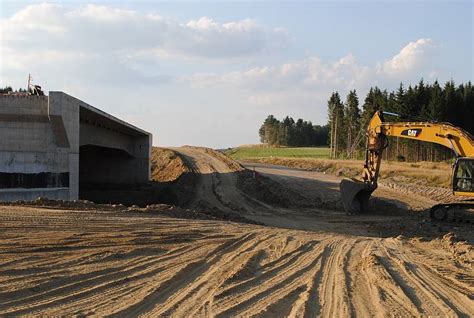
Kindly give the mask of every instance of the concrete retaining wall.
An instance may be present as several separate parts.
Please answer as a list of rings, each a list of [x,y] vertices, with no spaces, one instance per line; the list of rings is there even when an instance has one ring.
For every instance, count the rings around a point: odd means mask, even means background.
[[[26,96],[10,95],[0,96],[0,114],[30,115],[48,115],[48,96]]]
[[[58,183],[49,184],[47,189],[40,189],[34,187],[37,182],[44,183],[49,180],[57,180],[61,174],[69,172],[68,150],[58,151],[48,115],[48,96],[1,96],[0,102],[0,201],[4,201],[32,199],[47,194],[48,197],[58,199],[70,199],[69,189]]]

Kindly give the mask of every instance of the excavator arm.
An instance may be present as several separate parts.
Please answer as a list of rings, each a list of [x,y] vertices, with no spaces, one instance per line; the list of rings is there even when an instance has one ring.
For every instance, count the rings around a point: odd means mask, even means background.
[[[428,142],[439,144],[452,149],[457,158],[470,158],[474,159],[474,139],[470,134],[463,130],[448,123],[414,122],[384,122],[384,114],[398,116],[397,114],[389,113],[379,111],[374,114],[369,123],[367,130],[367,140],[365,160],[362,177],[362,181],[356,180],[342,180],[340,187],[343,204],[346,211],[350,213],[356,213],[361,212],[367,209],[369,199],[372,193],[377,187],[377,183],[379,176],[382,157],[384,151],[388,145],[388,136],[397,137]]]

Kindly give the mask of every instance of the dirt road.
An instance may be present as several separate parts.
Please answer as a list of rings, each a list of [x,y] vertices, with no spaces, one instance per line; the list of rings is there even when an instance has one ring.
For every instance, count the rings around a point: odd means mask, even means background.
[[[473,316],[474,279],[472,268],[472,228],[467,225],[435,225],[420,222],[419,213],[405,219],[409,212],[387,216],[375,214],[356,218],[325,208],[271,206],[239,188],[240,167],[212,152],[186,147],[176,149],[198,175],[196,198],[189,204],[196,207],[220,209],[280,227],[251,225],[220,221],[177,219],[152,214],[97,210],[89,211],[67,211],[29,207],[0,206],[0,315],[81,315],[205,317],[254,316],[282,317],[349,316]],[[335,191],[328,180],[301,176],[299,172],[283,170],[270,177],[288,187],[288,193],[298,193],[297,199],[323,203],[319,198]],[[471,242],[457,242],[453,235],[442,235],[450,230]],[[262,166],[257,169],[268,176],[274,168]],[[387,189],[392,199],[405,202]]]
[[[308,199],[319,199],[327,203],[333,203],[336,208],[343,209],[340,200],[339,185],[341,178],[326,173],[318,172],[267,164],[246,162],[239,162],[245,167],[250,170],[254,170],[282,184],[286,187],[294,190],[303,195]],[[418,211],[424,210],[437,203],[428,197],[418,197],[414,201],[414,195],[407,194],[382,185],[373,193],[373,197],[376,201],[380,200],[394,204],[400,209]]]

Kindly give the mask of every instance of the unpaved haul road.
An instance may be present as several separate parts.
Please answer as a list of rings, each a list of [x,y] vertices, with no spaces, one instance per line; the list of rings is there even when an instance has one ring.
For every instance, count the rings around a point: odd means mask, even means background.
[[[408,235],[391,237],[376,234],[401,217],[367,216],[357,219],[325,210],[274,208],[276,223],[294,219],[293,228],[308,222],[307,229],[311,231],[214,221],[176,219],[145,213],[91,211],[67,211],[26,207],[0,207],[0,315],[82,315],[204,317],[252,316],[289,317],[394,316],[470,316],[474,314],[472,259],[472,246],[467,243],[456,243],[450,235],[430,240]],[[211,153],[198,149],[176,149],[186,156],[194,171],[202,173],[197,192],[201,197],[192,203],[197,206],[214,204],[229,210],[237,203],[240,207],[237,212],[263,221],[272,219],[270,206],[251,198],[236,187],[238,167]],[[417,222],[409,219],[408,224]]]
[[[295,190],[309,199],[318,198],[329,203],[340,202],[339,184],[342,178],[320,172],[299,169],[267,164],[247,162],[239,162],[246,168],[250,170],[254,170],[283,184],[287,187]],[[381,186],[377,190],[373,195],[374,200],[383,200],[391,203],[401,209],[408,209],[417,211],[426,209],[434,205],[436,202],[428,198],[419,196],[415,198],[413,195],[405,194],[393,189]],[[339,208],[342,208],[342,202]]]

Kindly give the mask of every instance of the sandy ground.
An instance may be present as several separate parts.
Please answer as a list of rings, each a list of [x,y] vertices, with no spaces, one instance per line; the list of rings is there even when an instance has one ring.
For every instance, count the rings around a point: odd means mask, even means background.
[[[49,209],[34,207],[0,206],[0,315],[80,315],[209,317],[245,316],[292,317],[337,316],[474,316],[473,236],[471,224],[434,224],[427,220],[423,209],[433,203],[431,199],[416,197],[388,188],[378,190],[374,206],[382,210],[368,215],[351,217],[338,210],[337,178],[317,173],[264,165],[256,167],[258,183],[268,179],[287,189],[282,195],[295,197],[297,209],[273,204],[241,188],[241,166],[211,151],[200,148],[185,147],[174,149],[197,175],[195,198],[188,203],[190,208],[213,209],[238,214],[267,226],[208,220],[177,219],[152,213],[116,211],[112,209],[78,210]]]

